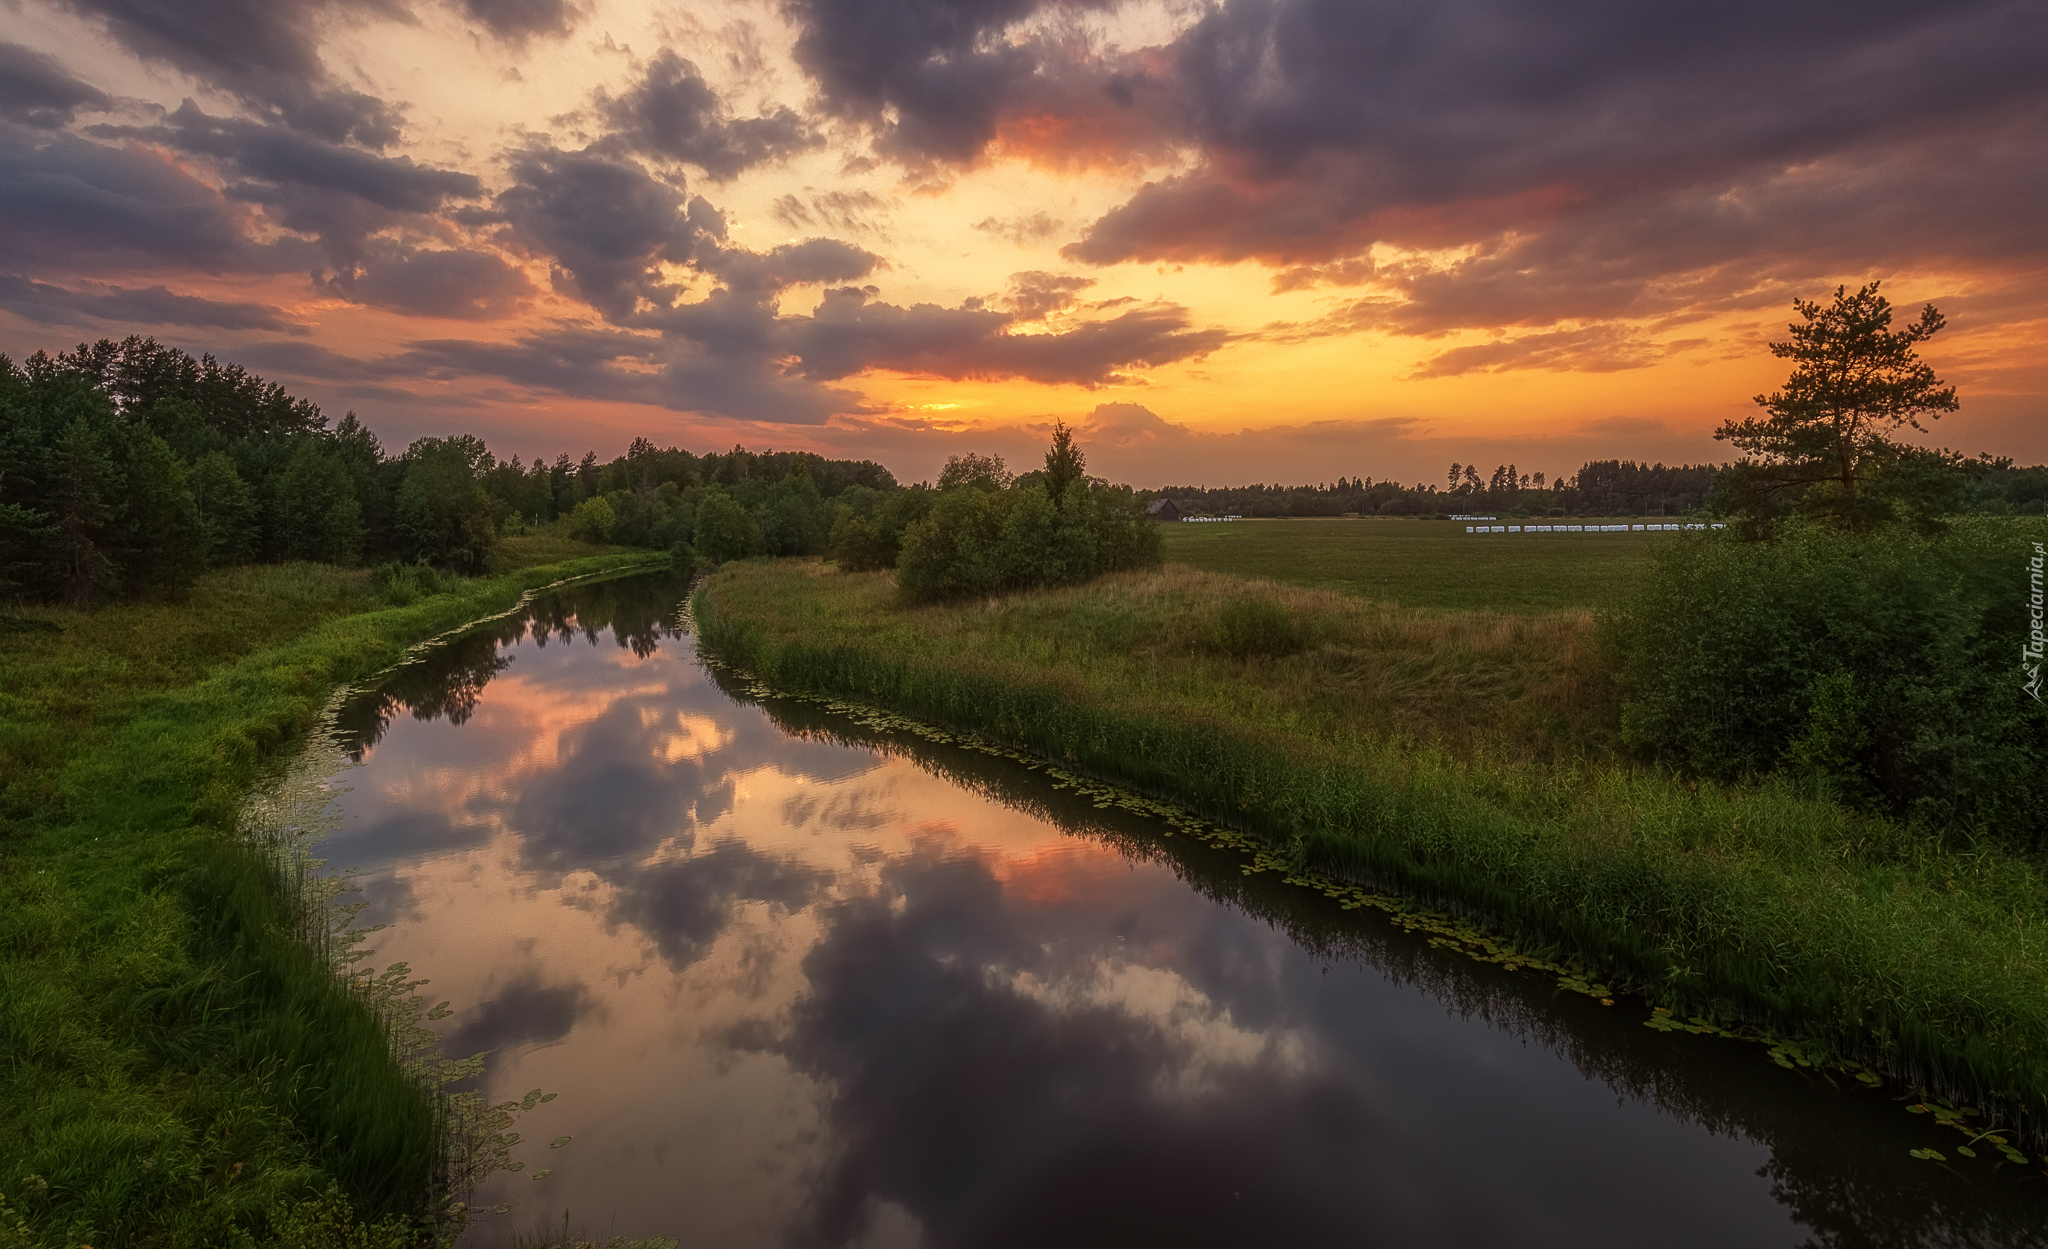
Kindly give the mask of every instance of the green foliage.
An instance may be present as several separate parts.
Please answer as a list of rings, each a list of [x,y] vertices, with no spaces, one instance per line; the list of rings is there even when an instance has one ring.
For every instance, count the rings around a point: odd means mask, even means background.
[[[830,535],[829,551],[842,569],[849,571],[872,571],[897,566],[903,532],[929,512],[937,494],[921,487],[886,493],[855,486],[843,493],[838,501],[841,505]]]
[[[1062,420],[1055,423],[1051,444],[1046,453],[1044,467],[1046,492],[1056,504],[1063,501],[1070,487],[1085,480],[1085,457],[1074,440],[1072,432]]]
[[[1611,628],[1625,703],[1622,728],[1627,742],[1702,775],[1729,780],[1781,771],[1820,779],[1849,802],[1939,826],[1972,828],[2019,844],[2048,845],[2048,808],[2035,790],[2048,769],[2048,715],[2022,691],[2014,659],[2023,643],[2023,554],[2048,525],[1969,519],[1938,539],[1896,526],[1862,537],[1815,525],[1793,525],[1778,542],[1758,544],[1694,534],[1662,545],[1642,592],[1614,617]]]
[[[58,538],[53,548],[66,599],[73,605],[89,604],[115,569],[109,553],[118,540],[115,527],[119,484],[116,469],[99,427],[82,413],[67,423],[54,448],[54,516]]]
[[[457,579],[445,575],[430,565],[391,562],[379,565],[374,570],[375,583],[385,602],[396,607],[409,606],[421,598],[442,593],[460,583]]]
[[[968,487],[987,492],[996,492],[1006,489],[1012,484],[1013,475],[1008,469],[1002,456],[969,452],[949,457],[938,480],[937,489],[941,493]]]
[[[1129,490],[1072,481],[1058,498],[1040,483],[995,490],[984,476],[940,493],[923,516],[904,527],[898,546],[898,587],[909,602],[926,602],[1082,582],[1109,571],[1153,565],[1161,560],[1160,538]],[[871,525],[866,533],[850,528],[845,536],[863,556],[880,544]],[[1078,465],[1079,451],[1069,447]]]
[[[998,548],[1004,516],[1017,497],[968,487],[940,493],[927,515],[904,531],[898,562],[898,587],[909,601],[930,601],[989,593],[1004,587],[1014,570],[1004,567]]]
[[[180,593],[185,589],[206,565],[208,542],[186,469],[163,439],[144,428],[128,431],[123,550],[130,588],[138,592]]]
[[[260,536],[257,494],[239,474],[230,456],[216,449],[201,457],[191,472],[190,482],[198,515],[207,562],[214,566],[244,564],[256,556]]]
[[[759,525],[748,511],[723,491],[712,491],[705,495],[696,507],[692,544],[701,558],[713,564],[721,564],[733,560],[747,558],[761,553],[763,540]]]
[[[298,442],[275,486],[273,504],[279,553],[286,559],[351,565],[359,558],[364,535],[361,510],[348,469],[320,439],[308,437]]]
[[[763,553],[774,556],[811,555],[824,552],[828,528],[825,501],[807,471],[800,469],[775,483],[759,506],[753,510],[760,533]]]
[[[490,499],[478,478],[479,469],[488,465],[489,453],[478,440],[468,437],[419,439],[407,449],[405,474],[395,501],[395,525],[403,553],[411,560],[432,563],[467,572],[481,571],[498,537]]]
[[[1279,657],[1298,653],[1309,645],[1311,638],[1307,623],[1270,597],[1246,594],[1226,601],[1215,609],[1208,624],[1206,642],[1217,653],[1241,659],[1257,656]]]
[[[577,540],[600,543],[608,541],[617,522],[616,511],[604,497],[596,497],[577,504],[565,521],[565,531],[568,536]]]

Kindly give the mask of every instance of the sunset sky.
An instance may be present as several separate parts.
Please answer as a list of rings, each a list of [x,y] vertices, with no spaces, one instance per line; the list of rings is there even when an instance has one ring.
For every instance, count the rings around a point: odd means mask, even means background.
[[[352,408],[396,451],[421,434],[480,432],[501,455],[618,454],[635,434],[705,452],[740,444],[879,460],[914,481],[964,449],[1034,461],[1053,419],[1079,424],[1093,471],[1142,486],[1371,478],[1440,482],[1452,460],[1568,474],[1586,459],[1725,460],[1710,431],[1785,377],[1764,344],[1783,335],[1792,300],[1875,279],[1908,313],[1932,300],[1951,323],[1923,352],[1964,401],[1936,427],[1935,444],[2048,461],[2048,5],[2038,2],[1515,3],[1474,0],[1073,0],[763,0],[663,5],[599,0],[0,0],[0,351],[12,357],[135,333],[246,364],[339,415]]]

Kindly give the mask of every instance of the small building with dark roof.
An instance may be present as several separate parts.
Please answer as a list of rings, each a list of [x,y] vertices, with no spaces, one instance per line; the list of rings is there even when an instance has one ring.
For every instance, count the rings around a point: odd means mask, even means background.
[[[1171,499],[1162,497],[1151,502],[1146,507],[1145,512],[1148,518],[1157,521],[1180,521],[1183,517],[1182,511]]]

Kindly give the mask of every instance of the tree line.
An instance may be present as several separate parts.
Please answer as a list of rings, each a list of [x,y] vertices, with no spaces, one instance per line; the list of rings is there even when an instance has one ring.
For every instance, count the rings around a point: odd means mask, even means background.
[[[1576,473],[1554,479],[1504,463],[1485,473],[1477,464],[1452,463],[1445,486],[1341,477],[1331,484],[1258,484],[1229,487],[1175,486],[1144,492],[1145,499],[1169,497],[1185,511],[1215,516],[1304,517],[1356,515],[1433,516],[1483,512],[1512,516],[1682,516],[1704,511],[1735,512],[1752,506],[1749,499],[1761,492],[1755,479],[1736,464],[1657,464],[1612,458],[1585,462]],[[1930,479],[1940,496],[1929,505],[1950,513],[1994,514],[2039,513],[2048,505],[2048,466],[2021,467],[2008,457],[1925,453],[1930,456],[1894,470],[1891,484],[1903,486],[1909,471]],[[1772,508],[1786,501],[1773,496]]]
[[[955,456],[936,486],[903,487],[881,464],[795,452],[734,450],[700,455],[638,438],[616,459],[501,460],[475,435],[418,439],[393,456],[352,411],[332,425],[318,406],[241,367],[133,337],[0,362],[0,596],[65,600],[76,605],[139,595],[177,595],[213,566],[304,560],[347,566],[376,563],[396,602],[439,585],[436,571],[481,573],[499,539],[543,526],[579,540],[672,551],[685,568],[753,556],[834,555],[847,569],[898,568],[910,598],[928,598],[1073,581],[1159,559],[1135,492],[1086,475],[1084,456],[1062,426],[1044,468],[1013,478],[999,457]]]
[[[1712,493],[1719,465],[1652,465],[1624,459],[1587,462],[1576,474],[1550,481],[1543,472],[1525,473],[1512,464],[1501,464],[1483,475],[1479,464],[1452,463],[1444,486],[1424,482],[1409,486],[1391,480],[1339,477],[1335,483],[1222,487],[1172,486],[1148,494],[1173,499],[1182,509],[1204,514],[1258,517],[1369,515],[1436,516],[1483,511],[1514,515],[1681,515],[1703,508]]]
[[[110,598],[181,592],[208,567],[304,559],[340,565],[375,563],[479,573],[500,536],[560,521],[572,537],[673,550],[688,560],[824,553],[844,495],[879,495],[899,489],[889,470],[873,462],[832,460],[811,453],[734,451],[700,456],[640,439],[615,460],[500,461],[476,435],[418,439],[393,456],[352,411],[331,426],[318,406],[239,366],[132,337],[14,361],[0,355],[0,596],[60,599],[81,605]]]

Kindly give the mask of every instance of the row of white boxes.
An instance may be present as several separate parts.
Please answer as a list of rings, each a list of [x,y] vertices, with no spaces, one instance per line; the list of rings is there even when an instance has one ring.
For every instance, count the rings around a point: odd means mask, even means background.
[[[1686,530],[1723,529],[1726,525],[1719,523],[1638,523],[1634,524],[1547,524],[1474,526],[1466,525],[1465,532],[1472,533],[1628,532],[1657,532]]]

